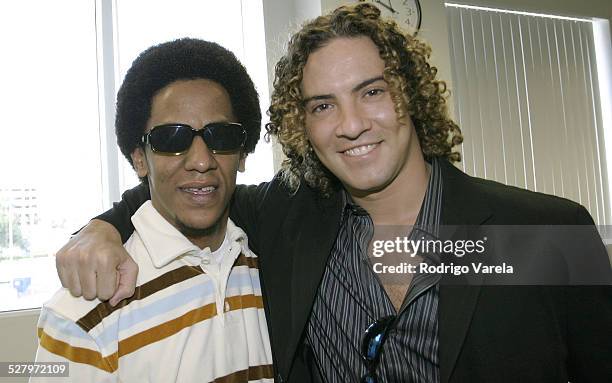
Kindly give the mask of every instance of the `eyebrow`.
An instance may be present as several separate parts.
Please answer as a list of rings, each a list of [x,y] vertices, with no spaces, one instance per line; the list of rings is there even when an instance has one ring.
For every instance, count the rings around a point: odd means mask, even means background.
[[[364,81],[355,86],[352,90],[353,93],[356,92],[373,83],[382,80],[384,80],[383,76],[378,76]]]
[[[365,80],[355,86],[351,91],[353,93],[357,92],[367,86],[377,81],[384,80],[383,76],[378,76]],[[334,98],[334,94],[324,94],[322,95],[318,95],[306,98],[301,102],[305,105],[310,102],[314,100],[324,100]]]

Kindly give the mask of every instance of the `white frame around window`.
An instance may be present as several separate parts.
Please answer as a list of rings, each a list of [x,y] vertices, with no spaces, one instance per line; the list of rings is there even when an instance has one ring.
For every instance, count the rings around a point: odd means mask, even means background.
[[[104,210],[110,208],[112,202],[120,199],[120,172],[119,154],[114,126],[115,109],[117,61],[115,57],[116,29],[116,0],[95,0],[96,14],[97,48],[98,67],[99,121],[100,142],[102,158],[102,170],[101,179],[105,197],[103,201]]]
[[[600,98],[603,138],[606,148],[605,152],[606,156],[607,171],[608,181],[612,181],[612,72],[609,68],[612,68],[612,41],[610,24],[608,20],[596,18],[593,21],[594,42],[597,68],[608,68],[607,70],[598,70],[599,88],[599,94]],[[608,206],[612,206],[612,190],[608,194],[609,200]],[[608,223],[612,223],[612,218]],[[612,252],[610,255],[612,261]]]

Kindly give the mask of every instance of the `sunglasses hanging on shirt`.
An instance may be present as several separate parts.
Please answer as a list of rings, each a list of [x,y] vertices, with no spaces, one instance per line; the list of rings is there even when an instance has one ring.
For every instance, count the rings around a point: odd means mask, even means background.
[[[389,332],[393,326],[396,320],[396,316],[392,315],[393,316],[386,316],[378,319],[369,326],[365,331],[362,339],[360,352],[362,359],[365,362],[367,373],[361,377],[360,383],[378,383],[378,380],[376,376],[376,370],[380,361],[383,346],[388,336]]]

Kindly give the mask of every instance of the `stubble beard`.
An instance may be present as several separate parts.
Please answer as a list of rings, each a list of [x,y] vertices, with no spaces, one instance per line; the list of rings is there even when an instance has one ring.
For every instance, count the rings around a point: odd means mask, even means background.
[[[181,233],[188,238],[198,238],[207,237],[212,235],[217,232],[220,225],[219,219],[212,226],[205,228],[198,228],[189,226],[179,220],[175,220],[176,226]]]
[[[204,228],[193,227],[186,224],[176,217],[175,220],[175,227],[186,237],[192,239],[196,239],[210,237],[219,232],[221,225],[222,221],[228,219],[227,213],[229,209],[229,205],[214,223],[208,227]]]

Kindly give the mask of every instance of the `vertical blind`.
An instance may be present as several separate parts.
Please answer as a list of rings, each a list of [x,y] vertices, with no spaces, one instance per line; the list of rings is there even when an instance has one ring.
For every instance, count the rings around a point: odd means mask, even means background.
[[[453,94],[458,122],[466,139],[462,147],[464,170],[470,174],[531,190],[564,197],[580,203],[588,209],[597,224],[610,224],[610,211],[600,107],[598,93],[592,21],[469,7],[446,4],[453,71]]]

